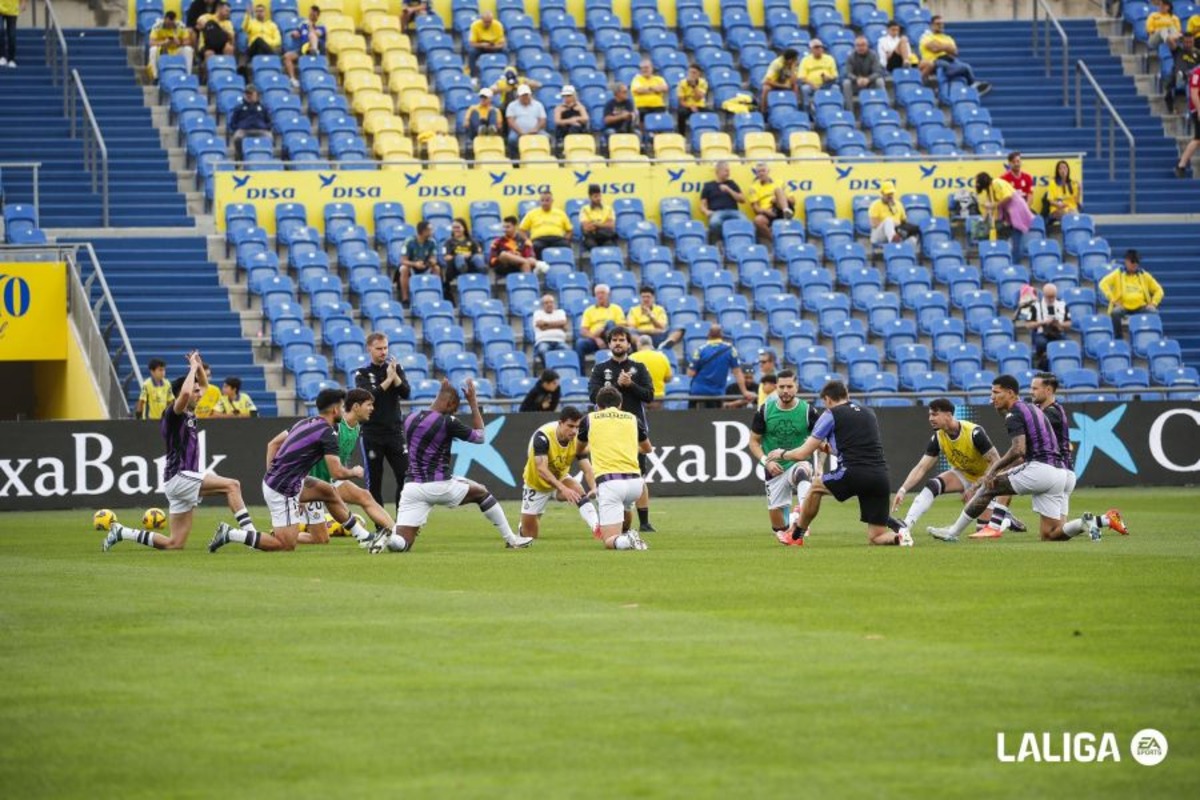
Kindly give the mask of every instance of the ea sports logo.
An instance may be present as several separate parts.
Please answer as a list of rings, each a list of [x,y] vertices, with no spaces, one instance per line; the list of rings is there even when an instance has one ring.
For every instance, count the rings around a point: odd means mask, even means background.
[[[1166,758],[1168,751],[1168,743],[1165,735],[1155,729],[1142,729],[1135,734],[1131,741],[1130,748],[1133,759],[1143,766],[1155,766],[1159,764]]]

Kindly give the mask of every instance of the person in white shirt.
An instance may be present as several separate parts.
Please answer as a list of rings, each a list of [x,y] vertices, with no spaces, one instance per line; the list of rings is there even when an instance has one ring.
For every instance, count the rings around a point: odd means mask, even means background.
[[[915,64],[909,39],[901,33],[901,28],[899,22],[893,20],[888,25],[886,34],[880,37],[877,43],[877,52],[881,65],[890,72],[898,68],[911,66]]]
[[[1037,368],[1046,371],[1050,368],[1046,354],[1048,342],[1064,339],[1066,330],[1071,329],[1072,323],[1066,303],[1058,298],[1056,284],[1048,283],[1043,286],[1041,300],[1038,299],[1036,290],[1028,286],[1023,289],[1019,299],[1020,303],[1015,318],[1019,327],[1025,327],[1031,331],[1032,344],[1035,350],[1034,363]]]
[[[541,308],[533,312],[532,321],[535,332],[534,354],[536,359],[544,362],[546,353],[555,350],[567,348],[567,334],[569,327],[569,322],[564,310],[557,308],[554,296],[546,293],[541,300]]]

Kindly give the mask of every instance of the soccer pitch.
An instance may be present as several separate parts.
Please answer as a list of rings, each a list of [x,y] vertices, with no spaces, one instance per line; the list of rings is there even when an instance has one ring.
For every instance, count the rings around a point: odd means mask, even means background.
[[[474,509],[436,510],[412,553],[368,556],[344,539],[291,554],[263,554],[233,544],[210,556],[204,546],[223,510],[204,505],[186,551],[166,554],[124,542],[105,555],[88,511],[0,514],[0,789],[6,797],[598,797],[1194,797],[1200,793],[1200,558],[1191,514],[1195,490],[1091,490],[1075,494],[1074,513],[1120,504],[1133,535],[1041,544],[1031,532],[992,542],[937,543],[920,531],[915,549],[869,548],[855,508],[826,502],[807,547],[785,549],[772,540],[761,498],[656,500],[648,553],[603,551],[567,506],[551,505],[540,541],[528,551],[505,551],[495,531]],[[1061,755],[1063,733],[1116,734],[1120,763],[1000,763],[997,733],[1014,754],[1024,732],[1051,733]],[[1128,742],[1142,728],[1157,728],[1169,739],[1169,757],[1155,768],[1134,762]],[[922,523],[945,524],[958,512],[955,500],[939,500]],[[126,524],[140,519],[142,509],[115,509]],[[1014,510],[1035,528],[1027,499]]]

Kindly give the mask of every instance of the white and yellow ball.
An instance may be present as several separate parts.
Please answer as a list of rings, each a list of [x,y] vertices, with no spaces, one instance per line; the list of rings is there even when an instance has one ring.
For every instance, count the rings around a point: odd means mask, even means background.
[[[108,509],[100,509],[93,514],[93,521],[95,529],[99,531],[108,531],[113,523],[117,522],[117,515],[112,511]]]
[[[328,513],[325,518],[325,524],[328,535],[332,537],[344,536],[345,532],[343,526]]]
[[[144,529],[151,530],[161,530],[165,527],[167,519],[164,511],[158,508],[151,508],[146,510],[142,518],[142,525]]]

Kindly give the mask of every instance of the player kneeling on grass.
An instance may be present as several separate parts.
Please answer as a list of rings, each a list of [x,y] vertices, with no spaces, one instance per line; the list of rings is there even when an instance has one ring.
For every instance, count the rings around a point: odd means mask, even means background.
[[[992,382],[991,403],[1004,418],[1011,441],[1010,449],[989,467],[956,523],[948,528],[929,528],[930,535],[945,541],[954,541],[983,511],[994,497],[1008,494],[1031,495],[1033,510],[1040,515],[1040,537],[1047,541],[1065,541],[1086,531],[1095,542],[1101,538],[1101,525],[1111,525],[1107,515],[1098,519],[1092,513],[1085,513],[1079,520],[1065,521],[1069,506],[1069,489],[1074,483],[1074,477],[1067,468],[1068,460],[1060,451],[1059,441],[1052,425],[1038,405],[1019,400],[1019,383],[1013,375],[1000,375]],[[1113,510],[1115,520],[1120,520],[1119,512]],[[1003,472],[1014,464],[1019,465],[1007,472]]]
[[[840,503],[856,496],[859,501],[860,519],[866,523],[869,544],[912,546],[911,534],[889,518],[890,484],[878,423],[874,414],[869,408],[850,401],[845,384],[837,380],[826,383],[819,394],[826,408],[813,427],[811,434],[800,448],[788,451],[777,449],[768,454],[768,460],[804,461],[824,447],[839,458],[838,469],[817,479],[787,533],[795,544],[802,545],[809,526],[818,513],[823,495],[831,495]]]
[[[342,416],[337,423],[338,459],[345,468],[349,466],[358,447],[361,424],[369,419],[374,411],[374,395],[365,389],[353,389],[346,392]],[[332,484],[343,501],[348,504],[358,505],[376,525],[378,532],[391,532],[395,524],[391,517],[367,490],[348,480],[334,480],[324,460],[321,460],[312,469],[309,476]],[[326,507],[322,502],[305,503],[307,530],[300,533],[298,540],[300,544],[326,544],[330,538],[326,523]],[[356,527],[356,538],[361,546],[367,547],[373,535],[361,524]]]
[[[373,539],[368,551],[373,554],[386,551],[401,552],[410,549],[434,505],[456,507],[464,503],[477,504],[484,516],[498,529],[508,548],[524,548],[532,544],[534,539],[514,534],[497,500],[485,486],[452,474],[450,461],[453,441],[458,440],[481,445],[484,441],[484,423],[477,400],[474,381],[468,378],[464,383],[464,392],[472,414],[472,427],[468,427],[454,417],[460,406],[460,395],[448,380],[443,379],[439,393],[429,409],[411,414],[404,421],[404,430],[409,456],[407,475],[397,511],[395,533]]]
[[[309,475],[316,462],[324,460],[334,481],[363,476],[363,467],[345,468],[338,457],[338,443],[335,427],[342,414],[342,404],[347,393],[340,389],[324,389],[316,397],[317,416],[300,421],[289,430],[278,434],[267,446],[267,471],[262,484],[263,495],[271,516],[273,530],[270,535],[234,530],[223,524],[208,545],[211,553],[230,542],[243,544],[254,549],[266,551],[294,551],[299,539],[299,525],[305,519],[299,505],[316,501],[324,503],[332,517],[351,535],[359,538],[361,525],[352,516],[333,485]]]
[[[821,412],[797,396],[798,390],[795,373],[790,370],[782,370],[775,377],[776,387],[773,392],[758,409],[751,424],[750,451],[767,473],[765,483],[770,523],[776,537],[782,544],[792,544],[792,539],[787,535],[788,523],[786,513],[792,502],[793,490],[797,496],[797,505],[803,505],[810,489],[813,472],[811,463],[786,460],[771,460],[766,455],[769,451],[794,449],[802,446]]]
[[[165,409],[159,427],[165,444],[164,492],[168,500],[169,524],[167,536],[149,531],[129,528],[113,522],[103,543],[104,552],[120,541],[131,541],[158,549],[180,549],[184,547],[192,526],[194,509],[203,496],[223,495],[243,532],[248,535],[256,532],[242,497],[239,480],[198,472],[199,460],[198,426],[194,410],[208,386],[199,353],[193,352],[188,355],[189,373],[172,384],[174,402]]]
[[[632,530],[632,508],[642,493],[644,483],[638,461],[638,453],[649,453],[652,449],[645,423],[636,415],[621,410],[622,394],[615,386],[604,386],[596,395],[597,410],[588,414],[580,426],[578,439],[588,445],[596,484],[599,513],[599,537],[608,549],[623,550],[647,550],[647,546],[638,533]]]
[[[548,423],[538,428],[531,437],[523,478],[520,535],[534,538],[538,538],[540,519],[550,499],[575,504],[589,531],[598,533],[599,521],[597,511],[585,488],[567,474],[573,463],[578,462],[588,484],[595,487],[595,479],[589,459],[585,457],[586,447],[579,447],[578,433],[584,414],[572,405],[562,408],[558,422]]]
[[[912,503],[902,523],[903,527],[911,531],[940,494],[961,493],[965,502],[990,466],[1001,457],[982,426],[955,418],[955,405],[947,398],[935,398],[928,403],[930,425],[934,432],[921,459],[914,467],[896,493],[892,508],[893,513],[899,509],[908,491],[920,482],[941,456],[945,457],[950,468],[929,481]],[[1012,524],[1009,509],[1012,496],[997,496],[988,507],[991,511],[988,525],[970,538],[999,538],[1004,530]]]

